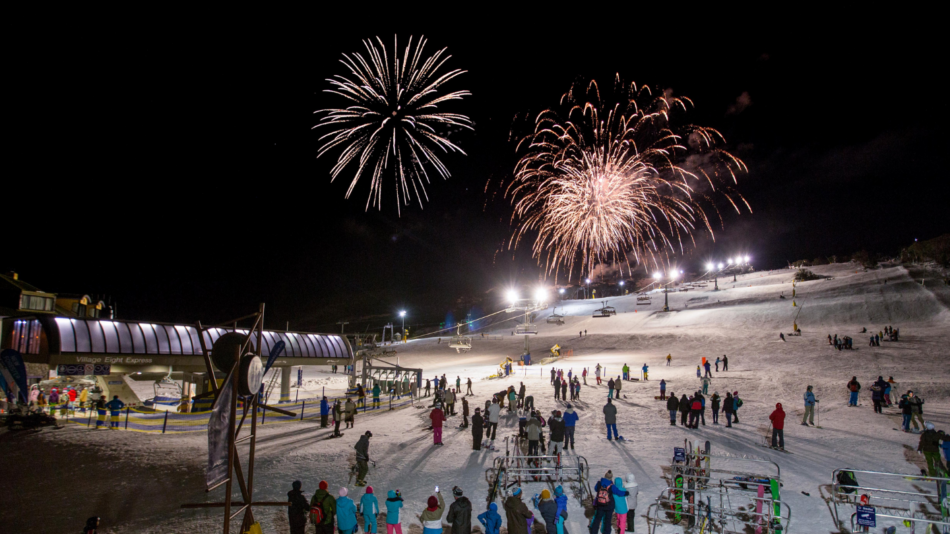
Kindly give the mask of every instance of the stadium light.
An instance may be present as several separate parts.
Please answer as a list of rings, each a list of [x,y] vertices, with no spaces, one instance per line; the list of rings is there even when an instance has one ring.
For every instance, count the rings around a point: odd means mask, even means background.
[[[662,278],[662,274],[660,272],[656,272],[653,274],[653,278],[657,280],[659,280]]]
[[[535,300],[539,303],[546,301],[547,295],[547,293],[545,289],[541,287],[540,287],[535,290]]]
[[[745,255],[744,260],[745,263],[749,263],[750,259],[750,257]]]
[[[715,265],[711,262],[706,264],[707,272],[710,272],[714,270]]]
[[[518,299],[518,294],[516,290],[512,289],[507,291],[507,297],[508,301],[512,304],[516,303]]]

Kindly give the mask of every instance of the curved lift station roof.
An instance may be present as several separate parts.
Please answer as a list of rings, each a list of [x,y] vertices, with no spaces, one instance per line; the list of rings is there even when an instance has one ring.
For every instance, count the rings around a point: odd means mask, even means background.
[[[105,364],[139,366],[153,365],[183,367],[204,367],[202,347],[197,328],[193,325],[170,324],[89,318],[39,317],[35,319],[19,319],[15,321],[13,347],[22,353],[26,361],[51,364]],[[335,363],[349,363],[353,355],[352,349],[346,339],[339,335],[292,332],[279,332],[265,330],[262,335],[264,348],[260,353],[265,359],[278,341],[284,341],[285,347],[276,365],[317,365]],[[212,327],[203,332],[205,345],[209,350],[220,336],[234,330]],[[44,338],[41,343],[27,343],[27,339],[35,339],[39,334]],[[257,335],[251,335],[251,343],[257,353]],[[236,329],[239,333],[248,334],[248,329]],[[18,337],[24,340],[18,347]]]

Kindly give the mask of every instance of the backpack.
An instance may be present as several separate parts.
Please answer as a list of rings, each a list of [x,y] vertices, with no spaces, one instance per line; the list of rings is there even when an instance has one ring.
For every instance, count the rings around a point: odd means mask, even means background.
[[[849,388],[851,392],[856,392],[858,391],[858,387],[856,383],[852,383]]]
[[[743,402],[739,397],[735,398],[735,408],[738,408],[742,406]]]
[[[318,501],[317,505],[311,506],[310,512],[311,520],[315,525],[320,525],[326,518],[325,512],[322,508],[322,504],[325,502],[326,498],[322,501]]]
[[[596,498],[596,505],[605,505],[609,504],[610,500],[610,493],[611,495],[610,485],[606,485],[608,486],[603,486],[598,490]]]

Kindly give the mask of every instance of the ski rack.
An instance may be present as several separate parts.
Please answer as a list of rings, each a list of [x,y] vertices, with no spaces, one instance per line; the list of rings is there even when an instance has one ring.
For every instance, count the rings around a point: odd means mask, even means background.
[[[550,483],[552,487],[559,484],[569,483],[579,501],[593,498],[588,481],[589,465],[585,457],[577,455],[550,455],[530,456],[522,453],[520,443],[521,439],[505,437],[506,451],[504,456],[499,456],[494,459],[492,467],[486,470],[486,479],[489,484],[488,505],[502,492],[513,486],[521,487],[523,484]],[[514,445],[512,452],[511,444],[512,440]]]
[[[755,532],[772,534],[788,532],[791,520],[791,510],[788,505],[771,494],[770,483],[758,482],[758,480],[776,480],[781,487],[781,473],[778,464],[770,460],[731,455],[709,454],[694,448],[687,439],[685,462],[672,461],[669,484],[647,509],[648,533],[654,534],[659,524],[682,524],[685,531],[695,526],[708,512],[721,534],[746,532],[750,526]],[[719,460],[719,464],[737,462],[772,466],[775,474],[765,475],[753,471],[729,469],[715,464],[713,460]],[[733,506],[733,497],[737,499],[749,499],[754,506],[742,512]],[[682,508],[678,513],[681,518],[679,523],[667,520],[663,517],[677,504]],[[683,476],[683,487],[675,487],[674,481],[677,475]],[[784,507],[785,515],[774,515],[775,506]],[[754,511],[755,503],[761,503],[759,513]],[[735,476],[747,477],[752,480],[735,480]],[[688,502],[686,496],[692,492],[693,502]],[[759,486],[763,487],[763,497],[758,496]],[[719,503],[707,506],[707,496],[710,501]]]
[[[864,532],[854,524],[857,505],[863,505],[859,497],[863,494],[871,496],[868,505],[876,508],[876,518],[883,518],[924,523],[938,527],[943,532],[950,530],[950,517],[940,509],[939,499],[941,492],[946,501],[946,485],[950,482],[950,478],[851,469],[843,468],[832,471],[832,495],[836,524],[844,528],[838,506],[850,508],[850,532]],[[839,473],[845,471],[878,477],[884,487],[870,487],[859,484],[854,486],[839,484],[838,479]],[[918,488],[916,482],[936,483],[938,492],[934,494]],[[908,486],[917,491],[907,491],[895,488],[890,482],[897,482],[902,480],[909,481]],[[928,511],[927,506],[933,506],[933,502],[938,502],[936,511]],[[941,483],[945,489],[940,491]],[[845,491],[847,487],[851,492]]]

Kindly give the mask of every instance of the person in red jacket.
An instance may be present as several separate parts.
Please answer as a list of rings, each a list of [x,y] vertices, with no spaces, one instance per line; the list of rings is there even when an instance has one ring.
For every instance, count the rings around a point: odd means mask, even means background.
[[[434,445],[443,445],[442,440],[442,432],[443,422],[446,418],[441,408],[438,405],[431,411],[429,416],[432,422]]]
[[[785,413],[783,410],[781,403],[777,403],[776,408],[769,416],[773,429],[771,441],[771,448],[784,451],[784,429]]]

